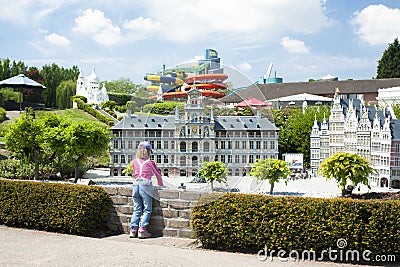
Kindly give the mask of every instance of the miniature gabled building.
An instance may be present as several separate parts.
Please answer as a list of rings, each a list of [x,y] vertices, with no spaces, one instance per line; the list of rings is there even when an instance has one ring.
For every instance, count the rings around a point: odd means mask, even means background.
[[[400,174],[400,121],[396,119],[394,121],[389,111],[383,110],[379,110],[374,106],[365,106],[360,99],[340,99],[338,88],[335,93],[334,101],[329,118],[329,122],[324,121],[320,123],[315,119],[310,138],[310,162],[313,175],[317,175],[318,169],[323,160],[330,157],[337,152],[345,152],[357,154],[372,162],[376,171],[369,177],[371,186],[377,186],[399,188]],[[326,136],[329,136],[329,156],[327,153]]]
[[[199,90],[192,88],[188,93],[188,98],[185,104],[183,113],[176,108],[172,115],[164,116],[141,116],[129,114],[112,127],[112,132],[110,156],[110,171],[112,176],[124,176],[122,170],[133,160],[138,144],[143,141],[149,141],[153,146],[154,153],[153,158],[165,176],[195,176],[203,162],[219,161],[225,163],[230,176],[240,176],[248,173],[257,159],[278,158],[278,128],[266,118],[260,115],[254,116],[214,116],[212,106],[207,115],[204,109],[203,98]]]

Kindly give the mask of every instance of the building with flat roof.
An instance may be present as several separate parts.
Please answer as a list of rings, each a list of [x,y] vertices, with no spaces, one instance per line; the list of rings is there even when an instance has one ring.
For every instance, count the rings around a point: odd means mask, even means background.
[[[316,95],[332,98],[336,88],[339,88],[341,93],[341,98],[348,99],[362,99],[366,102],[375,102],[378,95],[378,90],[388,88],[400,86],[400,78],[392,78],[390,79],[351,80],[332,80],[308,82],[273,83],[259,84],[255,84],[220,99],[221,102],[226,103],[238,103],[247,98],[254,97],[263,101],[289,96],[306,93]]]
[[[135,157],[136,149],[140,142],[147,141],[152,144],[154,153],[152,157],[164,176],[195,176],[203,162],[219,161],[225,163],[228,171],[228,175],[237,176],[248,174],[253,164],[257,159],[278,158],[278,128],[266,118],[261,116],[260,112],[255,116],[214,116],[212,106],[209,113],[205,115],[203,99],[200,91],[195,88],[189,91],[187,100],[182,113],[176,107],[175,114],[164,116],[139,116],[130,113],[115,125],[112,129],[110,156],[110,176],[124,176],[123,171]]]

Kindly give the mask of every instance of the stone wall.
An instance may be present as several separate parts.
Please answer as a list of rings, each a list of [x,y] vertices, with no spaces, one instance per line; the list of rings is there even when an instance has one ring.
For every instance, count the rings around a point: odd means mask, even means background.
[[[191,210],[199,200],[205,193],[193,191],[179,190],[167,190],[154,188],[153,211],[150,219],[150,223],[148,230],[155,236],[166,236],[188,238],[192,238],[193,231],[190,225]],[[129,225],[133,210],[132,189],[130,186],[124,186],[118,187],[112,186],[106,186],[105,189],[108,194],[110,194],[113,204],[110,213],[106,219],[109,230],[123,233],[129,233]]]

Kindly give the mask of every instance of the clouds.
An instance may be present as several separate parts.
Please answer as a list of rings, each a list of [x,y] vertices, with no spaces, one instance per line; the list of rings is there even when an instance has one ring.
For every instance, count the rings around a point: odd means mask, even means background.
[[[51,34],[45,36],[45,39],[52,44],[58,46],[65,46],[70,44],[70,42],[66,37],[59,35],[55,33],[51,33]]]
[[[160,23],[156,22],[149,18],[145,18],[141,16],[135,19],[129,20],[128,20],[123,23],[123,25],[125,29],[129,30],[127,39],[132,41],[132,42],[137,40],[144,39],[145,39],[152,36],[161,30],[161,26]]]
[[[213,38],[219,40],[228,40],[235,42],[261,42],[267,38],[275,38],[283,32],[293,32],[310,34],[317,32],[331,24],[331,20],[324,14],[324,9],[319,0],[307,0],[301,1],[279,0],[260,1],[256,0],[219,1],[203,0],[169,1],[167,5],[163,0],[145,0],[144,14],[158,24],[162,29],[162,33],[164,38],[172,42],[185,43],[195,42],[199,38]],[[180,34],[170,34],[175,32]]]
[[[247,62],[242,62],[236,67],[241,71],[247,72],[252,70],[252,65]]]
[[[283,37],[280,43],[285,50],[290,53],[303,54],[307,54],[309,53],[309,49],[305,44],[303,41],[298,40],[289,38],[290,37]]]
[[[72,30],[76,32],[82,33],[90,37],[95,41],[99,43],[107,46],[116,44],[122,40],[121,30],[118,26],[114,25],[110,19],[104,16],[104,12],[98,9],[94,10],[90,9],[86,9],[83,14],[75,19],[76,26]]]
[[[20,0],[14,1],[0,0],[0,35],[2,39],[2,48],[0,58],[12,57],[18,59],[25,59],[30,62],[50,62],[54,59],[69,67],[66,62],[89,68],[94,64],[103,78],[116,79],[123,76],[132,78],[141,83],[143,74],[158,68],[163,64],[173,65],[188,61],[192,62],[203,58],[202,51],[207,48],[214,48],[220,53],[221,62],[256,79],[265,72],[269,62],[274,62],[275,69],[287,81],[321,77],[329,73],[336,76],[361,77],[350,73],[368,72],[365,76],[369,78],[374,75],[377,61],[381,55],[384,46],[393,41],[400,31],[400,9],[389,7],[391,0],[378,0],[384,4],[378,5],[376,0],[350,1],[306,0],[299,1],[287,0],[239,0],[231,1],[197,0],[174,1],[156,0],[118,0],[114,1],[96,0]],[[364,42],[354,42],[355,38]]]
[[[314,33],[331,25],[331,20],[324,13],[323,3],[318,0],[304,0],[300,2],[287,0],[271,0],[267,1],[249,0],[240,0],[229,2],[229,9],[226,1],[196,0],[178,1],[148,0],[136,0],[130,5],[142,7],[139,17],[136,12],[127,13],[126,19],[122,23],[115,19],[111,13],[106,13],[100,9],[86,9],[75,21],[74,31],[87,35],[99,44],[108,45],[115,45],[122,41],[128,43],[143,39],[159,38],[174,43],[188,44],[198,42],[198,38],[205,39],[210,38],[217,41],[253,44],[257,42],[262,42],[267,38],[278,38],[282,32],[292,32],[308,34]]]
[[[353,17],[350,21],[350,24],[356,27],[355,32],[359,37],[361,39],[371,45],[385,45],[392,42],[395,38],[399,36],[400,32],[400,9],[394,8],[389,8],[381,4],[379,5],[371,5],[365,8],[359,12],[355,12]]]

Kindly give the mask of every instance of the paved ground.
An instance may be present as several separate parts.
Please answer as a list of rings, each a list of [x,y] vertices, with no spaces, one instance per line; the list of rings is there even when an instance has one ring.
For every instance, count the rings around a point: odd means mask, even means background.
[[[20,111],[7,111],[6,114],[6,122],[8,121],[12,121],[16,118],[19,118],[21,113]]]
[[[127,266],[188,266],[192,267],[199,266],[297,266],[303,267],[308,266],[312,267],[341,266],[356,267],[361,265],[337,264],[329,262],[307,261],[301,261],[297,262],[291,261],[284,262],[275,257],[272,261],[260,261],[256,255],[224,252],[199,249],[193,239],[165,238],[155,238],[143,240],[131,239],[126,234],[99,239],[31,230],[0,226],[0,267],[29,266]]]
[[[334,179],[326,179],[323,177],[318,176],[310,179],[304,179],[290,180],[287,184],[283,181],[275,182],[274,191],[274,195],[291,195],[298,196],[319,197],[326,198],[337,197],[341,195],[340,189]],[[238,188],[243,193],[269,193],[270,187],[268,181],[259,181],[255,178],[250,176],[241,177],[230,176],[228,179],[228,188]],[[194,178],[190,177],[169,177],[163,176],[164,183],[168,189],[178,189],[178,187],[182,182],[187,188],[187,190],[192,190],[204,192],[209,192],[211,189],[209,184],[205,183],[189,183]],[[115,181],[124,181],[131,184],[132,179],[129,177],[119,177],[115,178],[109,176],[110,172],[109,168],[96,168],[88,171],[84,176],[82,183],[87,183],[90,179],[96,182]],[[363,185],[359,185],[352,193],[381,192],[399,192],[399,189],[394,189],[375,187],[369,189]],[[220,187],[225,188],[226,186],[218,183],[214,183],[214,187]],[[154,176],[154,184],[157,184]]]

